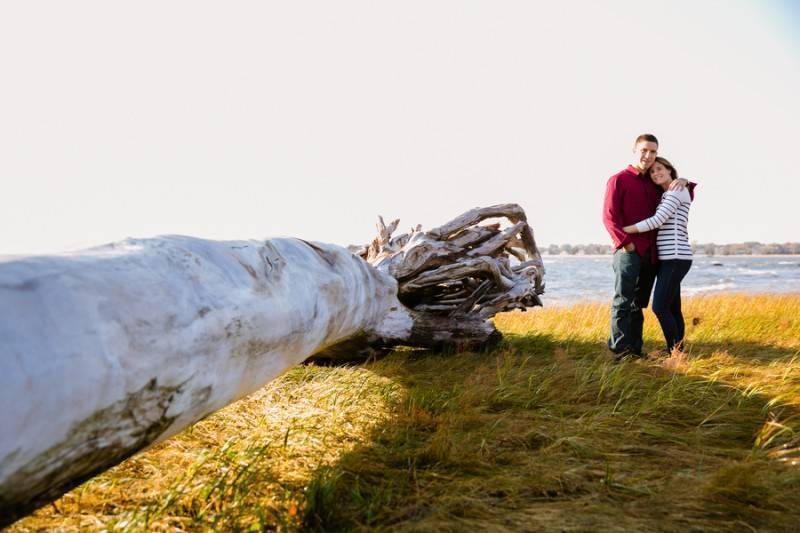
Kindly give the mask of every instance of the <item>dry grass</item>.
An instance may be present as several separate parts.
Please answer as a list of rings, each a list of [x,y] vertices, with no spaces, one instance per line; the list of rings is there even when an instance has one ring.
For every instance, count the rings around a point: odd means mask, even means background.
[[[496,321],[506,340],[493,352],[443,356],[400,351],[377,363],[352,367],[298,367],[252,396],[212,416],[173,439],[127,461],[11,527],[17,531],[45,529],[199,530],[297,530],[408,529],[431,531],[464,529],[585,531],[590,530],[726,531],[751,530],[794,530],[800,514],[800,296],[727,296],[689,299],[685,305],[689,343],[685,354],[612,364],[604,348],[609,308],[595,304],[500,315]],[[646,346],[655,352],[661,345],[655,318],[647,317]]]

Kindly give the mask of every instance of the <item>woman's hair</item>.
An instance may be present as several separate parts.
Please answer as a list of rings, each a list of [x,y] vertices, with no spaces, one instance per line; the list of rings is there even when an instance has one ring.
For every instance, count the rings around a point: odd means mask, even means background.
[[[668,160],[660,156],[655,158],[654,164],[659,163],[668,169],[673,180],[678,179],[678,173],[676,169]],[[648,171],[649,174],[652,170],[652,165]]]

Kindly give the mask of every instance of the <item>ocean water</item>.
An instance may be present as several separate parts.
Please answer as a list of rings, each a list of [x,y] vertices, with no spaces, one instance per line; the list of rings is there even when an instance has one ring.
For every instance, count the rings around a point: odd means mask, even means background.
[[[682,295],[689,296],[730,292],[775,293],[800,292],[800,256],[695,256],[691,269],[682,283]],[[585,301],[610,301],[613,294],[612,256],[544,256],[546,291],[541,297],[545,306],[570,304]]]

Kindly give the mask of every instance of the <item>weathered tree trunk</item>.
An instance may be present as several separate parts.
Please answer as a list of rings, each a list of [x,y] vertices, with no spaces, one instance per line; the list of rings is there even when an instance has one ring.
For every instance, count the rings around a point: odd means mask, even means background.
[[[218,242],[182,237],[130,240],[78,253],[0,261],[0,461],[0,526],[6,525],[149,445],[165,439],[205,416],[254,391],[290,367],[314,355],[323,358],[356,358],[400,344],[438,348],[481,348],[500,336],[487,319],[500,310],[539,304],[543,268],[529,227],[519,206],[509,205],[472,211],[443,226],[426,233],[419,230],[391,239],[392,228],[379,225],[380,235],[360,256],[338,246],[288,239]],[[507,216],[514,225],[502,232],[497,225],[474,226],[484,218]],[[518,256],[522,262],[512,267],[506,254]]]

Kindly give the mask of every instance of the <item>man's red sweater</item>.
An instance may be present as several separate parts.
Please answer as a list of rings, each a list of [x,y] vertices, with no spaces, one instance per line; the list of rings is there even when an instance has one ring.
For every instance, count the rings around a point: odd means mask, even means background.
[[[651,231],[642,233],[628,234],[623,231],[624,226],[631,225],[650,217],[655,213],[664,190],[657,185],[645,174],[641,174],[631,165],[608,179],[603,210],[603,222],[613,241],[616,250],[630,243],[635,245],[637,253],[643,258],[649,258],[653,263],[657,262],[658,253],[656,245],[657,231]],[[691,183],[688,188],[692,194],[695,184]]]

